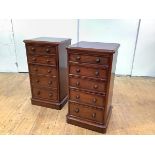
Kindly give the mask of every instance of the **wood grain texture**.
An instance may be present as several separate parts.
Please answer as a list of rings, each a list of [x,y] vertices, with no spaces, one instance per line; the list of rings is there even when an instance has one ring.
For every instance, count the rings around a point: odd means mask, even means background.
[[[50,134],[78,134],[95,135],[100,133],[85,129],[72,125],[66,123],[67,105],[60,111],[43,107],[36,106],[31,104],[30,97],[31,99],[29,78],[28,74],[16,73],[0,73],[0,134],[15,134],[19,135],[24,134],[24,135],[43,134],[45,135]],[[125,134],[155,134],[155,78],[129,77],[116,77],[114,86],[113,95],[113,112],[111,116],[110,120],[106,134],[118,134],[116,135]]]

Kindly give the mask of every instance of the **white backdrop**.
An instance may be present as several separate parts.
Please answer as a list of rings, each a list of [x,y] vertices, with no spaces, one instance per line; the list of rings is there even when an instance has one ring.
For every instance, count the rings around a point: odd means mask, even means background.
[[[117,42],[121,44],[118,55],[118,59],[116,69],[116,74],[126,75],[130,75],[143,76],[155,76],[155,60],[154,62],[155,54],[155,20],[142,20],[141,22],[138,40],[137,44],[137,48],[135,52],[135,58],[134,55],[134,51],[137,32],[138,24],[138,20],[123,20],[125,19],[118,20],[114,19],[114,20],[103,19],[93,20],[79,20],[79,28],[78,25],[78,20],[60,20],[62,19],[56,20],[15,20],[13,19],[11,24],[11,20],[0,20],[0,72],[28,72],[26,58],[26,53],[23,41],[25,39],[29,39],[42,36],[53,37],[64,37],[71,38],[73,43],[78,42],[78,35],[80,40],[90,41],[113,42]],[[16,61],[19,64],[16,67]],[[132,62],[133,64],[133,71],[132,68]]]
[[[72,43],[78,42],[77,41],[77,20],[13,20],[13,25],[15,40],[16,49],[17,55],[18,67],[18,71],[20,72],[24,72],[28,71],[27,65],[26,56],[25,46],[23,42],[24,39],[32,39],[32,38],[44,36],[45,37],[51,37],[72,38]]]
[[[98,41],[101,42],[113,42],[120,43],[121,45],[118,52],[118,56],[116,70],[116,74],[130,75],[131,74],[131,70],[135,45],[137,29],[138,25],[138,20],[110,20],[104,19],[106,20],[80,20],[80,34],[79,36],[80,40]]]
[[[151,76],[155,77],[155,20],[142,20],[140,25],[140,29],[138,39],[134,62],[132,74],[134,76]]]

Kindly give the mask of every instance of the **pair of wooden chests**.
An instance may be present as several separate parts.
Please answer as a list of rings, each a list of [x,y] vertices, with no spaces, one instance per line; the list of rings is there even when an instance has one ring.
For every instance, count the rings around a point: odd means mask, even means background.
[[[102,133],[105,133],[107,128],[110,117],[112,110],[111,104],[112,100],[113,86],[118,49],[120,45],[116,43],[110,43],[88,42],[83,41],[75,44],[71,45],[71,39],[61,38],[52,38],[43,37],[29,40],[24,40],[26,50],[32,96],[31,100],[32,104],[60,110],[68,100],[68,107],[67,122],[71,124],[75,125],[92,130]]]

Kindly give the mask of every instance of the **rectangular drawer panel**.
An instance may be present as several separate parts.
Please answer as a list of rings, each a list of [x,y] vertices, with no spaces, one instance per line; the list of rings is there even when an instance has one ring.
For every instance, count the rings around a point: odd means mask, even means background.
[[[38,55],[34,55],[30,54],[29,56],[28,54],[28,62],[31,63],[37,63],[51,65],[56,65],[56,59],[55,55],[46,56]]]
[[[37,85],[38,86],[42,86],[46,87],[57,88],[57,81],[56,77],[44,76],[42,76],[30,75],[31,82],[33,86]]]
[[[32,89],[32,95],[34,98],[38,98],[48,100],[57,100],[57,94],[56,90],[54,91],[53,91],[49,89],[42,89],[34,87]]]
[[[106,56],[97,56],[87,55],[73,54],[69,54],[69,61],[72,61],[82,63],[88,63],[95,64],[108,65],[110,62],[110,58],[109,57],[105,55]]]
[[[98,122],[102,123],[103,122],[104,114],[103,116],[104,112],[102,110],[93,108],[91,107],[86,106],[77,104],[75,103],[69,102],[69,111],[70,115],[76,116],[79,117],[86,119],[87,119]]]
[[[85,92],[84,92],[77,90],[70,89],[70,94],[69,99],[73,101],[80,102],[81,102],[92,105],[102,107],[104,107],[105,103],[105,96],[94,94],[89,93]]]
[[[28,47],[27,45],[27,50],[28,54],[35,54],[44,55],[55,54],[56,52],[56,47],[52,46],[48,46],[46,45],[42,46],[30,45]]]
[[[29,65],[30,73],[35,74],[39,74],[52,76],[56,76],[56,68],[48,66],[37,65],[31,64]]]
[[[105,92],[106,90],[106,84],[107,83],[103,82],[98,81],[100,82],[93,80],[89,80],[77,78],[73,78],[73,77],[71,78],[70,76],[69,80],[70,86],[80,88],[91,90],[96,91]]]
[[[90,68],[82,66],[75,65],[71,65],[70,64],[69,69],[70,74],[79,75],[91,77],[100,78],[102,79],[107,78],[108,74],[108,71],[106,69],[98,68]]]

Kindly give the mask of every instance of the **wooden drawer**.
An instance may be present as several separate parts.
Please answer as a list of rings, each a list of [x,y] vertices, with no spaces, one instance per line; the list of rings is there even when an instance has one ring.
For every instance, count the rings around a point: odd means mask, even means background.
[[[50,65],[56,65],[56,59],[55,55],[46,56],[40,55],[35,55],[29,54],[28,57],[28,62],[31,63],[45,64]]]
[[[34,87],[35,85],[38,86],[49,87],[53,88],[57,88],[57,81],[56,77],[42,76],[30,75],[31,82]]]
[[[73,54],[69,54],[69,61],[72,61],[82,63],[88,63],[95,64],[108,65],[110,63],[110,59],[109,56],[105,55],[103,56],[99,56],[85,55]]]
[[[44,55],[55,54],[56,52],[56,48],[53,46],[46,46],[48,45],[44,46],[46,45],[42,46],[30,45],[28,46],[27,47],[27,53],[30,54],[35,54]]]
[[[105,96],[99,95],[92,93],[85,92],[77,90],[70,89],[69,99],[73,101],[79,102],[83,102],[83,103],[92,105],[102,107],[106,106],[105,105]]]
[[[30,73],[33,74],[38,74],[45,75],[56,76],[56,68],[48,66],[38,65],[30,64],[29,67]]]
[[[57,100],[57,92],[55,91],[53,91],[49,89],[44,89],[40,88],[32,87],[32,94],[33,98],[37,98],[47,100]]]
[[[102,123],[103,121],[104,116],[104,112],[102,110],[86,106],[70,102],[69,103],[69,114],[75,116],[86,119],[91,120],[93,121]]]
[[[69,68],[70,75],[71,74],[84,76],[91,77],[100,78],[102,79],[107,78],[108,74],[108,70],[107,69],[97,68],[93,68],[89,67],[91,68],[82,66],[74,65],[70,65]]]
[[[93,80],[88,80],[79,78],[75,78],[71,77],[69,79],[70,86],[84,89],[95,91],[105,92],[106,90],[106,84],[107,83],[103,82],[98,81],[100,82]]]

